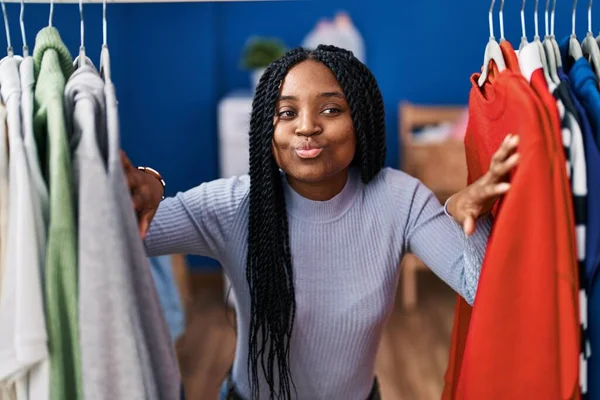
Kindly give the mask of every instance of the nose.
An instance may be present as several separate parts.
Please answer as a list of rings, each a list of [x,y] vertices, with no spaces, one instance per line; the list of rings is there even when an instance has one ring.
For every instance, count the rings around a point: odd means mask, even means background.
[[[296,134],[302,136],[310,136],[321,133],[322,129],[317,119],[310,113],[303,113],[301,117],[298,120],[298,125],[296,128]]]

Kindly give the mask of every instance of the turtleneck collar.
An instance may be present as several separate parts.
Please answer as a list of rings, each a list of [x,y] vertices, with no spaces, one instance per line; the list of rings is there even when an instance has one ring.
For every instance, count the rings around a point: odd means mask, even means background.
[[[350,168],[347,181],[342,191],[331,199],[326,201],[316,201],[303,197],[291,188],[283,172],[282,176],[287,212],[291,215],[298,219],[311,222],[328,222],[340,217],[348,211],[361,191],[363,186],[360,176],[360,172],[355,168]]]
[[[73,60],[68,49],[62,40],[58,31],[53,27],[45,27],[39,31],[36,37],[33,56],[36,80],[40,71],[43,57],[46,50],[53,49],[57,54],[59,63],[64,76],[68,79],[73,72]]]

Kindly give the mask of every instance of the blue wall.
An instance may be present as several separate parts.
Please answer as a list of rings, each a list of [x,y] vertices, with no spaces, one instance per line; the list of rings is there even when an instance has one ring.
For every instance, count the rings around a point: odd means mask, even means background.
[[[239,69],[239,58],[246,39],[252,35],[279,36],[290,46],[298,46],[319,17],[332,17],[337,10],[348,10],[363,35],[367,46],[367,63],[377,78],[384,96],[388,131],[388,165],[398,166],[397,105],[403,99],[426,104],[464,104],[468,101],[469,75],[481,67],[484,48],[488,38],[487,1],[455,1],[315,0],[311,1],[144,4],[108,4],[108,24],[112,66],[119,97],[123,146],[135,164],[151,165],[163,172],[168,183],[168,193],[172,194],[218,176],[218,152],[216,110],[218,100],[230,91],[249,86],[248,72]],[[79,46],[79,17],[77,5],[56,4],[53,22],[75,57]],[[97,64],[101,43],[101,5],[84,5],[87,53]],[[49,6],[45,4],[26,4],[25,19],[29,44],[32,49],[36,32],[47,24]],[[517,47],[521,34],[518,1],[507,1],[505,7],[505,28],[507,38]],[[569,34],[571,2],[558,1],[556,31],[559,37]],[[20,54],[19,4],[7,4],[14,48]],[[577,33],[581,39],[587,29],[586,2],[580,2]],[[527,1],[527,26],[529,39],[533,34],[533,1]],[[0,49],[7,47],[3,31],[0,35]],[[540,15],[540,29],[543,35],[543,14]],[[195,264],[204,264],[206,260],[192,259]]]

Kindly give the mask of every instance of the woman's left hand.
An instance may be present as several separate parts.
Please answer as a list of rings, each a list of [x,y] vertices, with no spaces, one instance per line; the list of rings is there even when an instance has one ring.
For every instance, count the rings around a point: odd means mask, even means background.
[[[453,195],[449,201],[447,207],[449,213],[463,228],[465,234],[472,235],[475,230],[475,221],[481,216],[490,211],[499,197],[507,192],[510,188],[510,183],[506,182],[506,178],[509,172],[515,168],[519,161],[519,154],[515,152],[519,141],[518,136],[508,134],[500,147],[492,157],[490,168],[486,174],[476,181],[459,192]]]

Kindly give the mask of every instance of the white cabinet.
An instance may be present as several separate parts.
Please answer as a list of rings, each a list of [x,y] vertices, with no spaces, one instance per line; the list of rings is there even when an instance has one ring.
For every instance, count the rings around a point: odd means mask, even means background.
[[[252,103],[253,99],[251,93],[244,91],[234,92],[226,96],[219,102],[218,109],[219,151],[220,177],[225,178],[247,174],[249,169],[248,137],[250,122]],[[228,301],[229,305],[235,308],[235,295],[232,290],[229,294]],[[229,281],[225,275],[225,295],[227,295],[230,288]]]

